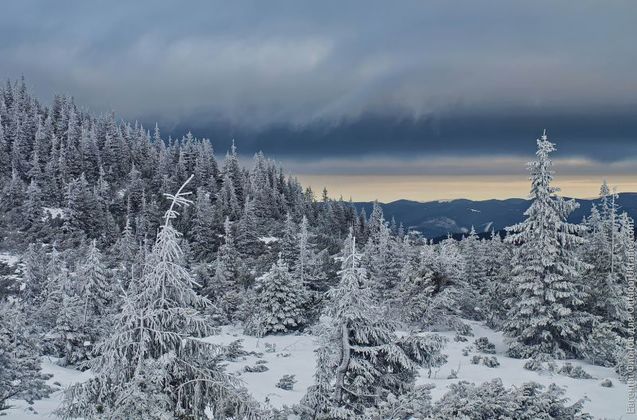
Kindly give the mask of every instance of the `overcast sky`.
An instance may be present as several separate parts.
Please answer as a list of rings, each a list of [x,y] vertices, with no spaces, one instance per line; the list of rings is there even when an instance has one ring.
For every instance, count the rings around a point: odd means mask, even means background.
[[[209,137],[221,154],[234,136],[241,151],[247,155],[260,150],[286,163],[289,169],[315,185],[317,177],[338,176],[332,183],[346,189],[354,176],[385,176],[391,186],[371,193],[387,199],[395,176],[419,176],[425,184],[430,176],[525,177],[523,164],[533,153],[534,141],[544,127],[558,143],[558,155],[564,176],[586,178],[591,186],[604,177],[627,180],[623,188],[631,187],[637,159],[637,3],[633,1],[405,1],[237,2],[189,1],[80,2],[23,0],[3,2],[0,22],[0,76],[14,79],[24,75],[35,92],[47,102],[55,92],[74,95],[76,102],[94,111],[114,110],[119,116],[153,125],[156,120],[165,133],[179,136],[190,128],[197,137]],[[478,198],[474,187],[453,193]],[[439,198],[416,190],[408,198]],[[353,191],[353,198],[371,198]],[[524,196],[523,190],[506,192]]]

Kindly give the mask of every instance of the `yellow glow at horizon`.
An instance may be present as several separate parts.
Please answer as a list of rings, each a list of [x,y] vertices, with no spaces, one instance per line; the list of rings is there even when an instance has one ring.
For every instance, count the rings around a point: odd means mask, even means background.
[[[327,188],[330,197],[335,198],[341,196],[347,201],[350,197],[355,201],[372,201],[376,199],[382,202],[389,202],[399,199],[407,199],[417,201],[447,200],[465,198],[474,200],[501,199],[516,197],[527,198],[531,186],[527,175],[513,176],[466,176],[402,175],[296,175],[302,185],[311,187],[318,199],[323,187]],[[557,176],[553,184],[561,189],[560,195],[578,198],[592,198],[597,197],[603,177],[593,176]],[[637,175],[617,175],[606,178],[609,184],[620,192],[637,192]]]

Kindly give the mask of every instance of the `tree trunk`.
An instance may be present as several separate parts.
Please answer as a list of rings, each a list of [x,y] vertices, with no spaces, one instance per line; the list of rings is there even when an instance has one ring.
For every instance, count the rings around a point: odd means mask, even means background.
[[[342,356],[341,361],[337,369],[336,375],[335,392],[335,403],[340,404],[342,398],[345,374],[349,365],[350,357],[349,329],[345,323],[341,326],[342,334]]]

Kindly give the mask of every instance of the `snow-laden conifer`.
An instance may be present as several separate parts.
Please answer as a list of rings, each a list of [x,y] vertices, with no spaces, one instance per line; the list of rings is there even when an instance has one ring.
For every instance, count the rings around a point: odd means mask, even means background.
[[[578,205],[574,200],[566,201],[556,195],[559,189],[551,185],[554,173],[549,154],[556,149],[545,134],[537,142],[537,160],[529,163],[532,205],[525,211],[525,221],[507,228],[510,234],[506,241],[517,245],[513,257],[511,307],[504,328],[509,338],[510,354],[519,357],[530,357],[542,353],[564,358],[575,353],[585,328],[591,321],[591,317],[581,310],[586,298],[580,276],[586,265],[577,257],[576,248],[584,242],[582,236],[586,227],[566,222],[566,218]]]
[[[90,363],[96,377],[87,382],[69,387],[61,413],[66,417],[105,418],[134,418],[141,415],[146,418],[203,417],[208,409],[217,416],[229,409],[237,415],[248,415],[249,401],[244,401],[235,378],[223,372],[220,362],[224,351],[222,347],[203,342],[197,338],[210,334],[210,328],[199,312],[210,304],[207,299],[197,295],[193,289],[196,285],[190,274],[184,267],[184,256],[179,244],[180,233],[173,228],[172,222],[178,215],[177,210],[191,203],[184,191],[187,181],[175,195],[170,195],[171,203],[152,250],[147,259],[142,276],[134,279],[124,300],[121,313],[117,315],[115,332],[97,347],[100,356]]]
[[[320,362],[315,375],[316,384],[311,387],[301,403],[305,411],[314,418],[349,418],[361,416],[382,402],[411,391],[418,368],[424,367],[429,369],[442,365],[446,359],[441,353],[445,340],[437,335],[421,336],[406,335],[399,337],[396,333],[398,326],[384,316],[370,289],[365,271],[361,267],[354,240],[350,233],[344,244],[340,284],[327,293],[328,300],[320,328],[321,347],[317,350]]]
[[[256,306],[250,324],[250,330],[254,333],[261,336],[273,333],[283,333],[301,329],[308,322],[305,307],[308,299],[308,295],[304,286],[290,271],[281,255],[275,265],[274,263],[269,271],[257,279],[256,290]]]
[[[9,400],[24,400],[31,404],[36,400],[48,396],[53,390],[44,382],[49,377],[41,373],[39,354],[34,339],[28,335],[28,328],[26,324],[24,314],[16,308],[17,303],[0,302],[0,414],[11,407]]]

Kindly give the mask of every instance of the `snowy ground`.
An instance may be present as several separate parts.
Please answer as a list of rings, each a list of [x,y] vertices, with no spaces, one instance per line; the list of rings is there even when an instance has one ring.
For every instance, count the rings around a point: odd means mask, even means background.
[[[62,400],[62,390],[66,387],[74,383],[84,381],[90,378],[90,372],[83,372],[58,366],[55,362],[55,358],[44,357],[42,360],[42,367],[43,373],[51,374],[54,376],[48,382],[56,391],[48,398],[34,402],[32,406],[23,401],[17,401],[9,403],[14,407],[5,412],[6,416],[1,418],[9,420],[13,419],[17,420],[28,419],[32,420],[40,418],[47,419],[56,418],[53,412],[59,408]]]
[[[20,257],[14,254],[6,253],[0,253],[0,262],[2,262],[8,265],[13,267],[16,266],[20,259]]]
[[[525,360],[515,359],[503,355],[506,349],[501,333],[492,330],[476,322],[468,322],[472,327],[474,335],[467,343],[453,341],[454,333],[442,333],[450,339],[444,352],[449,355],[449,360],[430,380],[426,376],[426,371],[420,376],[419,383],[434,383],[437,387],[432,390],[432,398],[437,399],[443,395],[448,385],[462,380],[478,384],[499,377],[505,386],[518,385],[524,382],[532,381],[545,385],[554,383],[566,389],[566,396],[573,402],[578,399],[587,397],[591,400],[585,403],[584,409],[596,418],[621,419],[637,418],[626,415],[626,408],[628,401],[628,388],[626,384],[620,382],[617,375],[612,368],[606,368],[575,360],[569,360],[574,366],[579,365],[596,379],[575,379],[557,374],[532,372],[523,368]],[[496,356],[501,366],[494,368],[490,368],[483,365],[473,365],[470,361],[471,355],[481,354],[474,350],[467,356],[462,356],[462,349],[473,342],[477,337],[487,337],[496,347]],[[446,379],[452,369],[457,370],[460,364],[458,379],[450,380]],[[606,388],[599,385],[604,378],[609,378],[613,383],[613,388]],[[558,368],[563,364],[568,361],[557,361]]]
[[[596,418],[621,419],[635,418],[625,414],[627,401],[628,387],[621,383],[612,369],[595,366],[579,361],[570,361],[575,365],[581,366],[596,379],[574,379],[556,374],[533,372],[523,369],[524,361],[503,356],[505,348],[501,333],[495,332],[478,323],[470,322],[474,335],[468,342],[454,342],[452,333],[442,333],[450,339],[444,352],[449,355],[448,363],[433,373],[431,378],[427,378],[427,371],[422,371],[419,383],[432,383],[437,386],[432,392],[433,399],[438,399],[446,390],[448,385],[462,380],[479,383],[500,377],[506,386],[517,385],[531,380],[545,385],[555,383],[565,388],[571,401],[585,397],[590,399],[584,408]],[[257,353],[228,364],[228,371],[238,373],[248,389],[257,400],[268,403],[275,407],[297,403],[305,393],[306,388],[312,384],[315,365],[313,350],[316,346],[313,335],[268,336],[260,339],[243,335],[238,328],[223,328],[221,335],[208,337],[207,341],[226,344],[237,339],[243,339],[244,350]],[[500,366],[495,368],[470,364],[471,355],[478,354],[475,350],[467,356],[462,356],[462,349],[473,343],[473,339],[485,336],[495,345]],[[36,402],[33,407],[39,415],[28,412],[26,403],[18,403],[16,408],[8,411],[6,419],[21,419],[52,418],[52,412],[60,405],[61,393],[57,392],[49,399]],[[86,372],[82,373],[57,366],[50,359],[44,359],[44,371],[55,375],[49,383],[58,382],[63,386],[88,378],[90,374]],[[275,385],[284,374],[295,374],[297,382],[292,391],[278,389]],[[269,370],[259,373],[244,372],[244,366],[254,367],[260,359]],[[599,383],[606,378],[612,379],[613,388],[603,388]],[[446,379],[452,369],[456,371],[460,365],[458,379]]]

